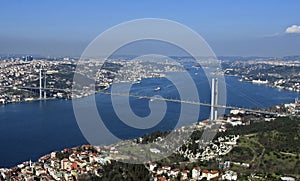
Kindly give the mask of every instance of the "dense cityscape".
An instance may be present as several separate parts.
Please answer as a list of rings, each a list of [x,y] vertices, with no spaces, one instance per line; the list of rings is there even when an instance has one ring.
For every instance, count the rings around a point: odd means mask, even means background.
[[[223,62],[224,68],[224,74],[229,76],[236,76],[240,77],[240,80],[254,83],[259,84],[265,84],[272,87],[280,89],[285,89],[287,90],[300,92],[300,84],[299,86],[300,78],[300,62],[299,57],[296,56],[289,59],[281,58],[276,59],[272,58],[265,60],[261,58],[257,58],[253,60],[241,61],[227,61]]]
[[[68,58],[64,58],[60,60],[37,60],[22,58],[12,58],[10,59],[5,59],[0,61],[0,76],[1,74],[0,85],[1,92],[0,99],[0,103],[4,104],[8,103],[46,99],[68,99],[72,98],[72,92],[73,78],[76,66],[76,60]],[[112,83],[125,82],[131,82],[138,83],[143,78],[155,78],[164,77],[164,72],[176,72],[181,71],[184,69],[175,63],[171,62],[147,62],[139,60],[132,61],[120,60],[112,60],[108,61],[91,59],[84,62],[84,69],[80,73],[84,75],[87,72],[95,71],[95,82],[96,91],[100,91],[109,88]],[[75,95],[73,94],[74,98],[77,98],[91,94],[91,93],[85,91],[81,91]]]
[[[32,56],[4,59],[0,61],[0,72],[1,76],[0,83],[1,88],[0,103],[5,104],[15,102],[29,101],[42,99],[68,99],[72,98],[72,87],[74,73],[76,69],[76,64],[77,60],[73,58],[62,58],[59,60],[36,60]],[[240,80],[260,84],[264,84],[279,89],[285,89],[291,91],[300,92],[300,61],[297,57],[289,61],[283,59],[269,60],[270,58],[263,60],[260,58],[253,58],[249,60],[235,61],[222,59],[222,70],[215,73],[229,76],[238,76]],[[179,72],[185,69],[181,66],[171,61],[154,61],[146,62],[141,60],[129,61],[125,59],[111,60],[108,61],[92,59],[84,62],[85,70],[80,73],[84,74],[91,71],[95,73],[95,83],[96,91],[100,91],[109,88],[112,83],[127,82],[139,83],[142,78],[155,78],[164,77],[166,72]],[[85,91],[81,91],[78,95],[73,95],[77,98],[91,94]]]

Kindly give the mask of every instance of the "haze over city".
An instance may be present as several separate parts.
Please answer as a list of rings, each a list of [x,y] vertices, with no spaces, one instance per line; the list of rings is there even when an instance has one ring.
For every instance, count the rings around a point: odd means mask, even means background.
[[[82,52],[91,41],[104,31],[109,28],[125,21],[142,18],[160,18],[173,20],[183,24],[191,28],[201,35],[209,44],[218,56],[230,55],[235,56],[278,56],[299,55],[300,37],[300,29],[299,10],[300,2],[296,0],[280,1],[262,1],[258,0],[246,1],[240,1],[230,0],[225,2],[218,0],[210,0],[198,1],[194,0],[186,2],[176,1],[158,1],[158,0],[143,2],[139,1],[92,1],[88,2],[67,0],[63,1],[56,0],[50,1],[34,1],[16,0],[6,1],[0,1],[1,8],[0,17],[1,26],[0,33],[1,44],[0,45],[0,54],[32,54],[46,56],[80,56]]]

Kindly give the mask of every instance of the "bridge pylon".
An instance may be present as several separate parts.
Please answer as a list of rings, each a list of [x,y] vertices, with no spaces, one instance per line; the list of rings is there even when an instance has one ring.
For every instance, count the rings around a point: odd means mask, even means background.
[[[44,97],[44,99],[48,98],[46,96],[46,70],[42,69],[40,69],[39,72],[39,98],[41,101]],[[44,80],[44,84],[43,82]],[[43,94],[44,92],[44,96]]]
[[[211,89],[211,107],[210,120],[216,121],[218,116],[218,80],[217,78],[213,78],[212,80]]]

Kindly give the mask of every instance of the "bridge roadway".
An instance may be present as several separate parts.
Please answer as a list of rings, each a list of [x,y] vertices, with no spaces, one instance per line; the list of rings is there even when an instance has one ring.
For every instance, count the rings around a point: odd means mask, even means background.
[[[120,96],[131,97],[142,99],[147,99],[151,100],[164,101],[178,103],[190,104],[195,105],[211,107],[212,105],[208,103],[197,102],[195,101],[182,100],[166,98],[158,96],[148,96],[131,94],[123,93],[111,92],[99,91],[95,93]],[[214,105],[214,107],[222,109],[233,109],[242,110],[248,112],[253,112],[262,114],[275,115],[279,115],[279,113],[261,110],[252,109],[246,108],[242,108],[233,106],[223,105]],[[77,92],[83,92],[83,90],[66,89],[50,88],[42,88],[42,90],[52,90],[68,92],[70,91]],[[27,86],[22,87],[4,86],[3,87],[3,88],[7,88],[26,89],[33,89],[38,90],[41,88],[37,87],[25,87]],[[288,114],[280,114],[283,116],[294,116],[296,115]]]
[[[152,100],[163,101],[171,102],[188,104],[204,106],[211,107],[212,105],[208,103],[205,103],[193,101],[183,100],[173,99],[156,96],[144,96],[131,94],[121,93],[103,92],[101,92],[99,93],[106,94],[120,96],[131,97],[148,99]],[[243,108],[231,106],[219,105],[214,105],[214,107],[224,109],[236,109],[243,110],[247,112],[253,112],[262,114],[277,115],[278,115],[278,113],[266,111],[260,110],[256,110],[247,108]]]

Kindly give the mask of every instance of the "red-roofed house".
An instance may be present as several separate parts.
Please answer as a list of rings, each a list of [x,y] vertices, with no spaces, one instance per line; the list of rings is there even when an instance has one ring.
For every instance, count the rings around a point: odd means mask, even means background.
[[[177,167],[176,169],[171,170],[170,175],[170,176],[177,177],[180,171]]]
[[[217,178],[219,176],[219,172],[217,170],[213,170],[209,172],[208,175],[207,179],[209,180],[215,178]]]
[[[188,174],[191,172],[189,170],[185,170],[181,172],[181,179],[183,180],[187,180],[188,178]]]
[[[204,177],[208,178],[208,175],[209,171],[205,169],[206,170],[202,170],[202,177]]]

